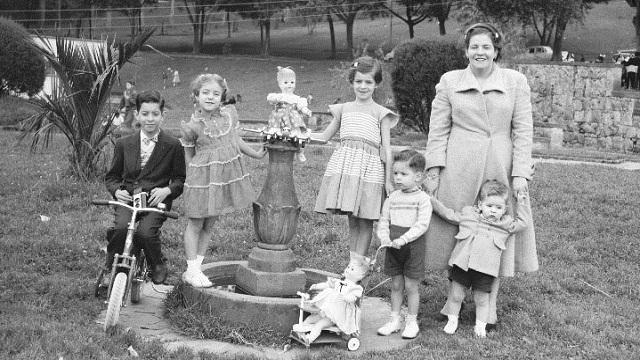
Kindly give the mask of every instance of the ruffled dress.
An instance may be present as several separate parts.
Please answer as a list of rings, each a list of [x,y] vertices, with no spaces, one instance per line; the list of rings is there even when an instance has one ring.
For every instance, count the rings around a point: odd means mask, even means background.
[[[190,218],[203,218],[221,215],[251,206],[255,196],[250,180],[249,174],[242,161],[239,146],[235,140],[239,125],[237,112],[234,106],[230,105],[221,108],[220,113],[207,117],[199,112],[194,113],[189,121],[182,121],[181,126],[182,136],[180,140],[184,147],[195,147],[195,154],[192,160],[187,166],[183,197],[185,204],[185,215]]]
[[[392,119],[391,127],[395,126],[398,121],[398,116],[388,109],[376,103],[365,104],[349,103],[330,105],[329,109],[333,116],[340,119],[340,144],[331,156],[321,183],[314,210],[321,213],[350,214],[359,218],[375,220],[379,218],[384,198],[385,173],[381,155],[381,135],[380,126],[382,119],[388,116]]]
[[[321,315],[328,318],[345,334],[352,334],[359,331],[361,312],[360,306],[357,303],[357,299],[361,298],[363,293],[363,287],[353,282],[332,278],[328,280],[329,287],[320,292],[308,303],[318,308]],[[345,296],[350,297],[355,299],[355,301],[346,301]]]

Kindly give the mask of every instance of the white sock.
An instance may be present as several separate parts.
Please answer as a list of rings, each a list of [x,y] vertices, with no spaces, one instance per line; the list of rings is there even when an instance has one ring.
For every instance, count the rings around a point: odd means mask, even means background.
[[[449,334],[453,334],[457,330],[458,324],[458,316],[456,315],[447,315],[448,317],[448,321],[443,330],[445,332]]]
[[[202,255],[197,255],[196,258],[197,262],[198,260],[197,266],[198,264],[198,268],[199,270],[203,262],[204,258],[204,256]]]
[[[192,259],[194,260],[187,260],[187,272],[192,273],[199,272],[200,270],[200,264],[197,259]]]
[[[399,321],[397,322],[401,321],[401,319],[400,312],[391,312],[391,317],[392,321]]]
[[[408,323],[412,321],[415,322],[417,322],[417,314],[407,314],[405,318],[405,322]]]

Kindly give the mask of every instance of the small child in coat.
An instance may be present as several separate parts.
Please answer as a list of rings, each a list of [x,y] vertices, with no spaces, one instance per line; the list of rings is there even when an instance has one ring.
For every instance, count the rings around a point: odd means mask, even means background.
[[[384,203],[381,215],[378,223],[377,234],[382,246],[387,246],[384,267],[384,273],[392,277],[391,304],[391,319],[377,331],[379,335],[386,336],[400,330],[401,322],[400,311],[406,290],[408,312],[401,338],[412,339],[418,335],[419,331],[417,320],[417,314],[419,306],[419,283],[424,273],[425,233],[431,220],[432,208],[428,195],[421,190],[426,161],[423,155],[414,150],[404,150],[394,155],[393,171],[392,175],[395,189]]]
[[[499,273],[502,253],[512,234],[519,232],[530,226],[527,219],[531,218],[528,194],[522,191],[518,194],[515,219],[506,213],[509,196],[509,188],[504,184],[496,180],[487,180],[481,185],[478,205],[464,207],[460,213],[447,208],[438,200],[432,197],[431,201],[434,211],[448,222],[459,225],[459,233],[454,237],[458,240],[449,258],[449,278],[451,283],[446,304],[440,312],[448,317],[448,321],[444,328],[445,333],[452,334],[457,330],[459,312],[465,296],[465,288],[472,288],[476,310],[476,324],[474,330],[476,337],[486,337],[486,326],[489,315],[489,295],[492,285]]]

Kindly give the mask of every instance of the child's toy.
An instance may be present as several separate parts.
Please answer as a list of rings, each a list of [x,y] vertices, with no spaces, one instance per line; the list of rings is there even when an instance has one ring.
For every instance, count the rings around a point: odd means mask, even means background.
[[[361,302],[364,291],[362,281],[374,266],[381,247],[376,253],[376,257],[372,260],[366,257],[355,254],[344,271],[342,279],[330,277],[324,282],[311,285],[309,290],[318,293],[312,297],[306,293],[297,292],[301,296],[299,322],[293,325],[290,337],[308,348],[311,343],[327,343],[346,342],[348,350],[355,351],[360,347]]]
[[[289,141],[301,147],[310,140],[310,131],[307,127],[304,120],[310,117],[312,113],[309,109],[307,99],[294,94],[295,89],[296,75],[292,69],[288,68],[278,67],[277,78],[281,93],[269,93],[266,100],[274,107],[269,117],[267,127],[261,131],[265,136],[267,141]]]

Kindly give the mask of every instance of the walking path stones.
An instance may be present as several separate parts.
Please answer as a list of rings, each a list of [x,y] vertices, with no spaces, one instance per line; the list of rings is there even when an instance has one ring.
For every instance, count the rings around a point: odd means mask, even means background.
[[[149,282],[143,284],[140,304],[131,304],[121,309],[118,324],[125,329],[129,328],[141,337],[151,340],[155,339],[160,341],[167,350],[172,351],[185,347],[191,349],[195,354],[203,351],[232,358],[239,355],[250,355],[263,359],[280,359],[284,360],[304,358],[308,350],[302,345],[293,340],[288,350],[263,347],[233,344],[215,340],[200,340],[184,336],[174,329],[164,317],[164,305],[163,301],[167,293],[172,290],[172,286],[154,285]],[[313,353],[330,346],[354,355],[369,352],[382,352],[401,349],[407,347],[412,341],[402,339],[399,333],[384,337],[377,335],[376,330],[386,322],[390,316],[390,306],[386,301],[375,297],[364,297],[363,302],[360,347],[357,351],[351,352],[347,350],[346,343],[326,344],[312,344],[309,351]],[[102,326],[106,310],[100,314],[97,322]]]

